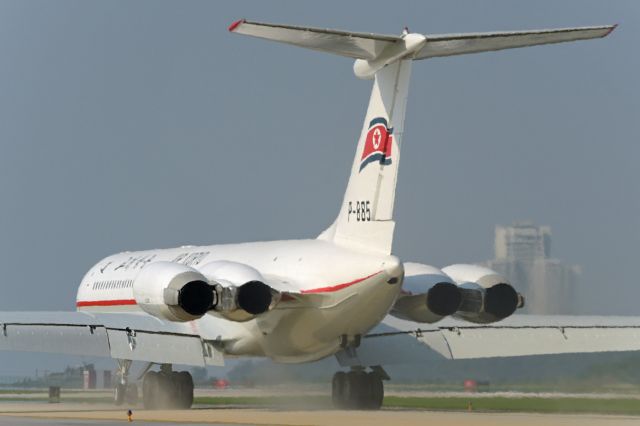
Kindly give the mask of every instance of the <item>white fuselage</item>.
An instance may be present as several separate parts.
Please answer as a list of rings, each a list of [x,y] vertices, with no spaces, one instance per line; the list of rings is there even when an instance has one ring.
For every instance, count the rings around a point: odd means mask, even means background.
[[[319,359],[339,351],[342,335],[349,339],[364,334],[381,321],[391,308],[401,288],[403,273],[402,265],[397,257],[358,252],[343,248],[333,243],[319,240],[294,240],[206,246],[187,246],[176,248],[120,253],[105,258],[90,269],[81,282],[77,295],[77,310],[96,312],[142,311],[137,305],[133,293],[133,282],[144,266],[156,261],[170,261],[187,265],[198,270],[213,261],[223,260],[244,263],[260,271],[267,284],[284,295],[275,308],[249,321],[234,322],[209,314],[188,324],[205,339],[223,342],[222,351],[228,355],[247,355],[266,356],[281,362],[301,362]]]

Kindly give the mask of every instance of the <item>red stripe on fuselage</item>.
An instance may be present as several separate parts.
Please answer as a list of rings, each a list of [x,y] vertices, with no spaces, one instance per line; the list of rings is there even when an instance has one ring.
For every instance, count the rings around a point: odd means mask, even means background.
[[[120,299],[118,300],[105,300],[83,301],[78,301],[76,304],[77,307],[104,306],[110,306],[133,305],[137,305],[135,299]]]
[[[332,292],[340,290],[361,282],[366,280],[382,272],[381,270],[377,272],[363,278],[360,278],[350,282],[331,286],[301,291],[302,294],[315,293],[319,293]]]
[[[366,280],[382,272],[381,270],[368,276],[354,280],[350,282],[340,284],[332,286],[318,288],[300,291],[302,294],[317,293],[323,293],[334,292],[351,286]],[[119,300],[105,300],[83,301],[78,301],[76,304],[77,307],[107,306],[109,306],[137,305],[135,299],[121,299]],[[292,296],[285,300],[293,300]]]

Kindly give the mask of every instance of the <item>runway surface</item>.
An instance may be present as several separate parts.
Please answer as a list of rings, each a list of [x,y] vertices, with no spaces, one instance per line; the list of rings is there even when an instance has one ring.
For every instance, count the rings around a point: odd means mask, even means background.
[[[109,426],[123,423],[123,420],[118,421],[100,420],[81,420],[59,419],[44,419],[20,417],[10,417],[0,416],[0,426],[40,426],[44,425],[61,426],[82,426],[86,425]],[[153,422],[135,421],[135,425],[149,425],[158,426],[159,422]],[[170,423],[164,422],[160,425],[173,426],[181,426],[185,423]],[[195,423],[190,423],[189,426],[207,426],[212,425],[209,423],[201,424]],[[239,426],[236,424],[232,426]]]
[[[627,416],[538,414],[516,413],[442,412],[385,409],[380,411],[290,410],[239,407],[235,408],[198,408],[190,410],[164,410],[156,411],[134,410],[133,418],[135,424],[147,425],[151,424],[176,425],[187,423],[194,425],[214,424],[219,425],[259,425],[316,426],[342,425],[357,426],[387,426],[391,424],[413,425],[442,424],[457,426],[511,426],[515,424],[519,426],[547,425],[575,426],[616,425],[639,425],[640,418]],[[0,425],[50,425],[69,426],[92,425],[111,425],[126,423],[126,409],[114,409],[106,404],[81,404],[65,403],[57,404],[35,403],[11,403],[0,404]]]

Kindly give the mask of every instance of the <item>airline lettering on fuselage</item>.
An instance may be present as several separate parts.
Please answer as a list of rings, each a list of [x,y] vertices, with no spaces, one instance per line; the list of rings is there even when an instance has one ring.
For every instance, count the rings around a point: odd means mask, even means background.
[[[104,273],[110,266],[114,265],[113,271],[142,269],[148,264],[155,260],[158,254],[146,254],[142,255],[130,256],[125,260],[115,266],[111,261],[107,263],[99,269],[100,273]],[[180,254],[173,259],[172,262],[183,264],[187,266],[194,266],[199,264],[211,252],[205,251],[207,252],[185,252]]]
[[[149,255],[131,256],[126,260],[121,263],[116,267],[115,266],[114,271],[122,270],[137,269],[141,269],[147,264],[151,262],[156,256],[154,253],[153,255]],[[106,269],[107,265],[104,269]],[[103,270],[100,271],[103,272]]]
[[[207,252],[188,252],[179,254],[176,258],[173,259],[173,262],[183,264],[187,266],[193,266],[197,265],[202,262],[202,260],[211,252],[205,251]]]
[[[100,267],[100,273],[104,273],[104,272],[108,266],[109,266],[114,262],[110,261],[109,262],[104,265],[105,266]]]
[[[365,142],[361,159],[360,172],[370,163],[377,162],[382,165],[387,165],[391,164],[393,137],[393,129],[389,128],[386,118],[378,117],[371,120]]]

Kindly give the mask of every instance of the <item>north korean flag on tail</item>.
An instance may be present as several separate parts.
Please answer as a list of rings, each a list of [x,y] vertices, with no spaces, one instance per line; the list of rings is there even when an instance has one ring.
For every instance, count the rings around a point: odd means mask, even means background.
[[[387,165],[391,164],[392,147],[393,139],[392,133],[393,129],[388,128],[388,124],[386,119],[382,117],[378,117],[371,120],[367,134],[361,159],[360,172],[370,163],[378,163],[383,165]]]

